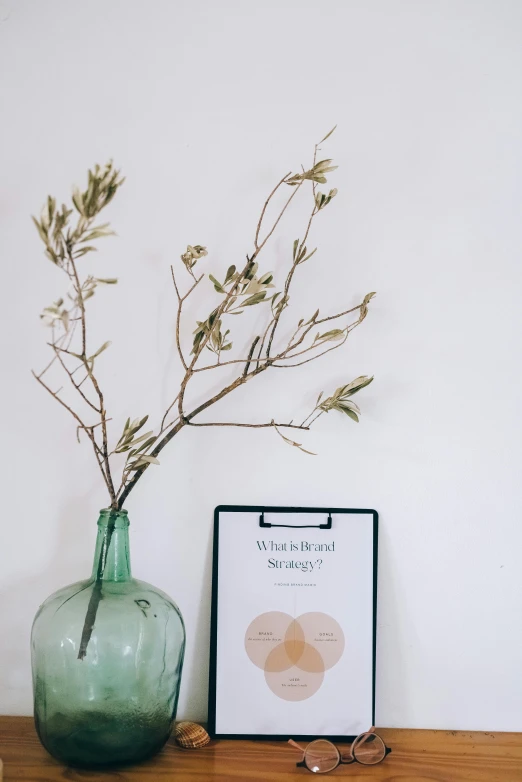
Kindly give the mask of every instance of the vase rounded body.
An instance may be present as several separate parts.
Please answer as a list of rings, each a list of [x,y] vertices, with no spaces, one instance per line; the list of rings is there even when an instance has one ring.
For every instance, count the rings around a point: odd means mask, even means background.
[[[185,629],[179,609],[167,595],[149,584],[132,578],[130,567],[127,513],[101,511],[92,577],[58,590],[43,603],[34,620],[31,641],[35,724],[41,742],[54,757],[69,765],[85,767],[127,764],[137,762],[158,752],[169,738],[176,712],[185,646]]]

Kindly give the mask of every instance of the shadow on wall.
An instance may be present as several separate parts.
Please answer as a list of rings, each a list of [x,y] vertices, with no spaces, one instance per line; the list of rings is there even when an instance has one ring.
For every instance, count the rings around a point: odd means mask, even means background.
[[[213,527],[210,525],[210,530],[206,532],[207,538],[205,549],[204,577],[200,586],[200,597],[198,606],[194,613],[194,620],[188,621],[186,625],[187,635],[187,642],[184,668],[181,685],[180,698],[180,707],[178,711],[178,718],[206,722],[207,718],[210,647],[211,582],[212,574]]]

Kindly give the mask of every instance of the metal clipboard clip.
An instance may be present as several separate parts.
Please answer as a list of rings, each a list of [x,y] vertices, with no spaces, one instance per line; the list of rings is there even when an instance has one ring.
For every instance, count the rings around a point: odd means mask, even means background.
[[[328,529],[332,529],[332,515],[330,511],[328,514],[328,519],[326,523],[314,525],[296,525],[274,524],[264,521],[264,511],[260,514],[259,522],[259,526],[263,528],[282,527],[299,529],[302,528],[309,528]]]

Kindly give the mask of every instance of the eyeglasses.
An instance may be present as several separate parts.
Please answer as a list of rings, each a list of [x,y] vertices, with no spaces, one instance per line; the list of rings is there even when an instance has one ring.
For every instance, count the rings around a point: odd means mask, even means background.
[[[303,749],[294,740],[289,740],[289,744],[303,752],[303,760],[297,763],[297,767],[304,767],[313,773],[327,773],[335,769],[338,765],[356,762],[366,765],[374,765],[382,762],[391,751],[385,744],[381,737],[374,733],[374,729],[371,727],[370,731],[360,734],[353,742],[347,754],[343,756],[334,744],[327,740],[323,739],[314,740]]]

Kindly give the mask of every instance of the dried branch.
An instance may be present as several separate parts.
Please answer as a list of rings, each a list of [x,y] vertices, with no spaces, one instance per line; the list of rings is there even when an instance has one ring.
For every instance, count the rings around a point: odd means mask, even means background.
[[[232,422],[193,422],[189,421],[187,425],[201,427],[231,427],[254,428],[287,428],[309,431],[309,426],[280,423],[276,423],[272,421],[268,423],[257,424]]]
[[[178,304],[176,322],[176,344],[179,356],[182,364],[185,370],[187,370],[187,364],[184,357],[181,345],[180,336],[180,327],[182,308],[182,299],[179,292],[176,282],[173,266],[171,266],[171,274],[173,283],[176,293],[178,300]]]
[[[81,360],[86,370],[99,401],[99,411],[101,418],[102,442],[102,457],[104,472],[111,502],[111,507],[115,507],[117,503],[116,495],[112,478],[109,456],[107,425],[107,415],[104,402],[104,397],[99,384],[94,374],[92,366],[87,357],[87,330],[85,304],[83,293],[83,287],[80,282],[72,248],[74,246],[71,242],[67,248],[67,256],[72,273],[75,285],[75,290],[80,311],[81,320],[82,342]],[[83,392],[78,388],[78,392],[85,398]]]
[[[243,372],[243,377],[245,377],[248,373],[249,368],[256,346],[260,339],[260,337],[256,336],[252,343],[246,363]]]
[[[54,399],[70,413],[77,422],[79,428],[85,431],[92,443],[96,458],[99,467],[110,494],[109,481],[104,469],[104,465],[100,456],[100,450],[93,432],[93,427],[86,425],[77,413],[58,396],[58,392],[54,392],[41,378],[42,377],[38,375],[33,371],[31,372],[37,381]]]
[[[117,279],[80,278],[78,261],[96,248],[90,242],[111,234],[108,224],[94,225],[94,220],[112,199],[122,182],[111,164],[89,171],[87,190],[74,190],[73,205],[78,215],[76,226],[69,225],[74,210],[63,205],[60,211],[50,196],[39,220],[33,219],[49,259],[66,275],[74,293],[68,295],[70,304],[60,299],[44,309],[42,317],[52,328],[52,359],[36,379],[77,421],[77,434],[83,429],[89,438],[109,493],[111,510],[121,510],[127,498],[150,465],[159,463],[157,456],[185,426],[261,428],[273,428],[286,443],[310,454],[302,445],[284,435],[280,429],[307,430],[324,413],[336,410],[357,421],[359,410],[350,397],[373,379],[361,377],[341,387],[323,401],[320,395],[314,408],[301,424],[225,422],[200,422],[193,419],[271,367],[298,367],[344,345],[350,332],[365,319],[372,294],[368,294],[360,305],[319,319],[319,310],[305,322],[301,319],[284,347],[275,350],[275,342],[283,312],[289,307],[291,287],[298,267],[312,257],[316,250],[308,251],[307,244],[315,218],[335,197],[337,189],[321,194],[316,185],[326,183],[326,175],[336,168],[329,159],[317,161],[319,145],[315,145],[312,166],[296,174],[286,173],[270,192],[262,207],[253,238],[253,250],[242,267],[230,266],[222,283],[209,273],[209,278],[221,300],[205,319],[197,322],[190,357],[184,350],[181,336],[185,302],[193,294],[205,275],[196,276],[195,267],[208,253],[203,245],[189,245],[180,258],[193,282],[185,294],[181,293],[173,267],[171,273],[177,301],[175,324],[176,348],[184,371],[178,392],[163,415],[158,429],[142,433],[148,416],[127,420],[116,446],[109,448],[108,415],[104,395],[94,369],[95,359],[109,346],[108,341],[89,356],[86,303],[100,285],[117,283]],[[307,182],[311,183],[312,206],[301,239],[294,241],[292,258],[282,288],[273,293],[268,290],[274,287],[272,272],[258,272],[261,254],[296,197]],[[250,307],[270,303],[270,312],[261,334],[249,339],[250,345],[246,358],[232,358],[223,362],[223,353],[233,348],[233,334],[224,326]],[[186,398],[191,379],[196,373],[238,365],[238,375],[191,410]],[[99,418],[93,425],[85,424],[72,405],[67,404],[41,379],[55,363],[59,364],[78,396]],[[105,560],[101,556],[82,635],[79,657],[85,656],[101,595]],[[360,314],[354,322],[312,337],[310,332],[321,324],[356,313]],[[284,185],[293,189],[267,227],[267,213],[274,198]],[[117,491],[112,478],[111,458],[117,454],[127,454]],[[201,366],[201,357],[207,349],[216,355],[216,363]],[[72,343],[78,323],[80,327],[79,348]],[[106,539],[105,558],[110,544],[111,532]],[[80,381],[76,375],[80,369],[86,373]],[[74,368],[70,367],[72,357],[80,363]],[[174,407],[178,415],[168,422]]]
[[[48,343],[55,352],[58,360],[64,371],[67,375],[76,391],[80,394],[81,397],[95,412],[100,413],[100,409],[85,395],[81,388],[81,384],[77,384],[72,373],[66,365],[60,354],[62,351],[70,356],[70,351],[59,348],[56,344]],[[99,426],[102,422],[101,421],[95,426]]]

